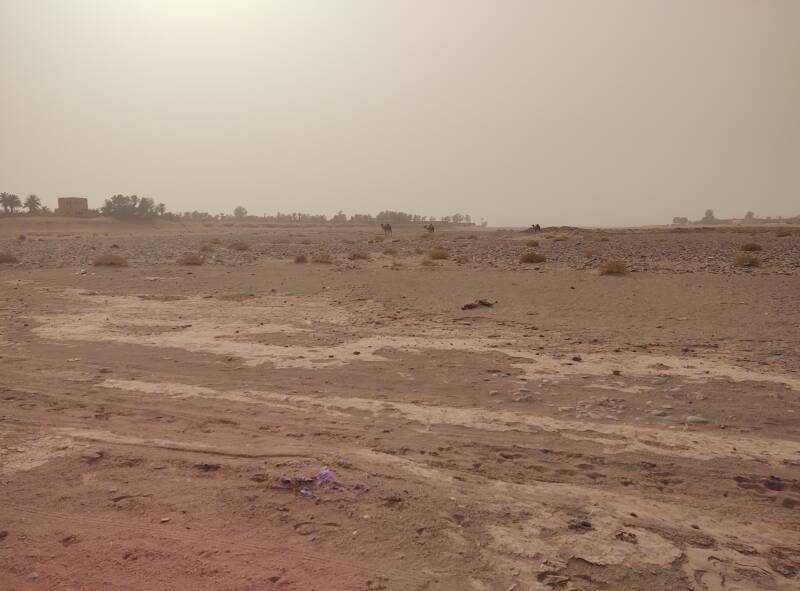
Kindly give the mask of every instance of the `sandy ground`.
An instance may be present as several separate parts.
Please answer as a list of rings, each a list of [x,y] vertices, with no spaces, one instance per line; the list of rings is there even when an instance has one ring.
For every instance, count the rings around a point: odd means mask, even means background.
[[[383,241],[373,229],[301,229],[183,226],[145,228],[97,222],[0,227],[0,252],[13,252],[21,262],[0,267],[0,589],[371,590],[792,590],[800,588],[800,235],[778,237],[772,232],[556,232],[534,237],[550,261],[536,266],[517,262],[530,237],[506,231],[444,232],[429,238],[406,229]],[[748,271],[730,265],[742,243],[761,243],[762,267]],[[179,266],[174,259],[216,239],[202,267]],[[636,273],[602,277],[595,268],[609,257],[624,259]],[[91,257],[112,251],[130,257],[127,268],[92,267]],[[335,264],[294,264],[289,256],[333,253]],[[434,244],[447,248],[451,259],[419,264]],[[481,297],[496,305],[462,311],[462,306]],[[235,238],[252,246],[244,253],[224,247]],[[353,251],[370,253],[371,260],[347,260]]]

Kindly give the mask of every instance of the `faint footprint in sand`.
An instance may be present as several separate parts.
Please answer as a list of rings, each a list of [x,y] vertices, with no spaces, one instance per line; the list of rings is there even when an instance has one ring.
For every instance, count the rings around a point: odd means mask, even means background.
[[[300,535],[306,536],[325,531],[333,530],[341,528],[340,524],[334,522],[318,523],[309,521],[307,522],[301,522],[293,526],[295,531]]]

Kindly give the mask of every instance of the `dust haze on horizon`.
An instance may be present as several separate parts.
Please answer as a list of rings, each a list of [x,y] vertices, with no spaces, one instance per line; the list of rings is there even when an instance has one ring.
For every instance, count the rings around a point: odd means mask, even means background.
[[[722,217],[740,217],[749,209],[761,216],[800,215],[800,3],[795,0],[605,0],[597,3],[574,0],[381,0],[218,0],[0,0],[0,190],[39,196],[52,207],[57,196],[86,195],[94,208],[113,193],[138,194],[166,203],[170,210],[229,211],[241,204],[253,214],[302,211],[312,213],[374,213],[386,209],[439,216],[462,212],[497,225],[559,224],[620,226],[668,223],[674,215],[698,219],[707,207]]]

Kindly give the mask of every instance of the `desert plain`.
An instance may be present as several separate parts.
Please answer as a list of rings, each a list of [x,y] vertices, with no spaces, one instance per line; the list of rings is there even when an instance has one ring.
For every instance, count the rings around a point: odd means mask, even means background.
[[[387,237],[379,227],[268,227],[255,224],[127,223],[102,219],[0,219],[0,250],[11,261],[0,265],[0,590],[91,589],[306,591],[795,590],[800,588],[800,228],[655,228],[616,230],[553,228],[531,236],[518,230],[397,228]],[[613,260],[624,273],[602,273]],[[534,251],[544,262],[520,261]]]

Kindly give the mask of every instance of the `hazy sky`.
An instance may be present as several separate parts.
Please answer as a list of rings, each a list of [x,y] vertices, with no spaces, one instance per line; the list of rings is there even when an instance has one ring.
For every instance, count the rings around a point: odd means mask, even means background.
[[[750,208],[763,215],[800,214],[800,0],[0,0],[0,190],[22,194],[37,193],[52,207],[57,196],[86,195],[94,207],[112,193],[134,193],[165,202],[170,210],[230,211],[240,203],[252,212],[373,212],[391,208],[436,216],[460,211],[496,224],[632,225],[669,222],[675,214],[698,218],[707,207],[724,216],[742,215]]]

